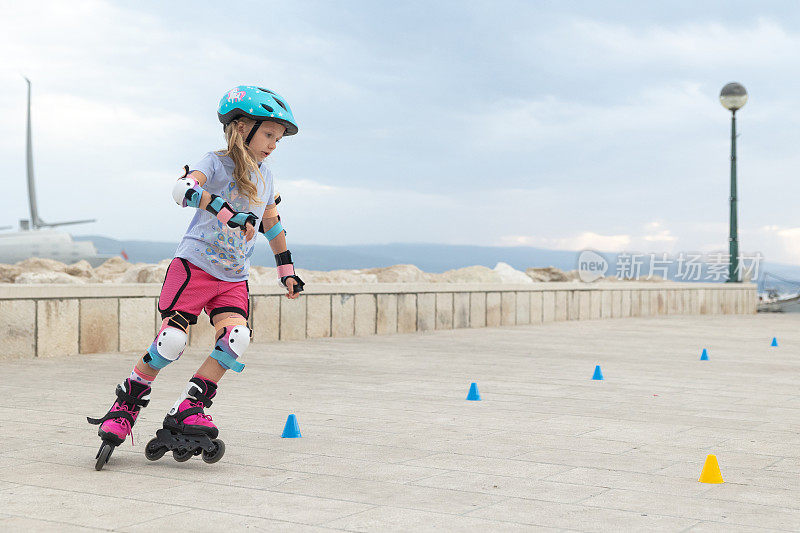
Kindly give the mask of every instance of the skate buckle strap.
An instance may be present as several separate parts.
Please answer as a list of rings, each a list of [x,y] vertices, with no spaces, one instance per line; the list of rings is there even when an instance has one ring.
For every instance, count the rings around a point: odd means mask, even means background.
[[[146,407],[149,403],[149,399],[139,398],[133,396],[126,392],[121,385],[117,385],[116,392],[117,397],[120,401],[128,404],[142,407]]]
[[[131,410],[129,411],[125,405],[121,405],[119,410],[114,411],[110,410],[106,415],[98,419],[87,417],[88,424],[99,425],[108,420],[120,418],[128,422],[130,433],[132,446],[134,445],[133,440],[133,426],[135,422],[133,416],[134,412]]]
[[[192,407],[180,412],[175,415],[175,419],[180,422],[182,422],[188,417],[193,415],[197,415],[207,419],[212,420],[211,416],[204,413],[202,405],[198,406],[195,406],[193,401]]]

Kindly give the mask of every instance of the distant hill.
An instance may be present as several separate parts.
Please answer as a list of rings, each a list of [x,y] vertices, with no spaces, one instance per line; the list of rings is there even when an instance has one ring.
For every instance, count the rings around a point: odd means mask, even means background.
[[[301,268],[316,270],[360,269],[391,266],[398,264],[414,264],[425,272],[438,273],[453,269],[476,265],[492,268],[499,262],[504,262],[523,272],[528,268],[553,266],[565,271],[576,269],[578,251],[551,250],[531,247],[499,247],[414,243],[394,243],[378,245],[356,245],[344,246],[308,245],[291,243],[292,257]],[[102,236],[72,236],[76,240],[91,240],[100,253],[118,255],[124,250],[132,262],[155,263],[173,256],[178,243],[143,241],[122,241]],[[768,271],[788,279],[800,281],[800,266],[763,262],[758,273]],[[274,266],[274,257],[266,241],[260,237],[250,261],[253,265]],[[792,292],[790,285],[773,279],[769,281],[769,286],[774,286],[782,292]],[[618,254],[604,253],[603,255],[610,264],[616,264]],[[667,277],[675,280],[678,268],[673,263],[669,269]],[[641,271],[646,273],[649,268],[646,260]],[[613,268],[609,275],[614,275]]]
[[[413,264],[426,272],[439,273],[452,269],[475,265],[482,265],[492,268],[501,261],[523,271],[527,268],[537,266],[552,266],[565,270],[576,269],[576,252],[550,250],[528,247],[490,247],[435,244],[422,244],[396,243],[380,245],[358,245],[346,246],[306,245],[293,243],[290,247],[294,261],[303,268],[317,270],[360,269],[391,266],[398,264]],[[132,262],[154,263],[173,256],[178,243],[143,241],[122,241],[102,236],[88,235],[84,236],[73,236],[73,240],[92,241],[100,253],[118,255],[124,250]],[[263,266],[274,266],[274,257],[265,239],[258,239],[256,249],[251,258],[251,264]]]

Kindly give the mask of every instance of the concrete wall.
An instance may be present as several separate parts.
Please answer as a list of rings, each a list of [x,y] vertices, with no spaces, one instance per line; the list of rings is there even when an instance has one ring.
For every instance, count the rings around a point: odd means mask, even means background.
[[[721,284],[620,282],[599,284],[562,283],[506,284],[369,284],[347,285],[317,284],[296,300],[287,300],[281,287],[252,286],[250,326],[254,333],[253,343],[325,337],[339,337],[419,332],[447,329],[532,325],[557,321],[696,314],[756,314],[757,299],[756,286],[752,284]],[[146,351],[160,325],[157,303],[161,284],[26,285],[0,284],[0,358],[45,357],[121,351]],[[204,313],[190,330],[190,346],[211,348],[215,331]]]

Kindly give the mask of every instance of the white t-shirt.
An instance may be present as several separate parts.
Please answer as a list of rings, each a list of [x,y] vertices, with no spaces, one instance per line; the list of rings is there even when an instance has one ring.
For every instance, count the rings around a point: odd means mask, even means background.
[[[208,211],[197,209],[174,255],[184,258],[213,276],[221,280],[233,282],[248,280],[249,271],[249,259],[254,249],[255,238],[248,242],[243,232],[237,228],[231,228],[221,222]],[[263,203],[259,205],[251,204],[246,195],[240,194],[233,177],[234,163],[230,157],[209,152],[196,164],[190,168],[201,172],[208,178],[203,188],[210,193],[220,196],[237,212],[252,212],[257,218],[254,229],[258,230],[265,208],[274,202],[274,189],[272,173],[263,161],[258,165],[263,179],[258,178],[255,172],[251,173],[250,180],[257,184],[258,196]]]

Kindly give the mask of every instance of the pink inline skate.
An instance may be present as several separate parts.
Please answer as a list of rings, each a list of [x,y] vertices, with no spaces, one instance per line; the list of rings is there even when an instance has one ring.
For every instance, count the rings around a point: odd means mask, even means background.
[[[216,384],[197,375],[190,380],[185,391],[165,417],[162,428],[156,432],[156,437],[150,440],[145,449],[146,458],[152,461],[158,460],[168,451],[172,451],[174,459],[179,462],[185,462],[193,456],[202,454],[203,462],[214,463],[221,459],[225,451],[224,441],[217,439],[218,429],[212,421],[211,416],[205,414],[203,409],[212,406],[212,399],[216,393]]]
[[[135,423],[141,408],[148,405],[151,388],[145,384],[134,382],[128,378],[116,387],[117,399],[106,415],[98,419],[87,417],[89,424],[99,425],[98,434],[103,441],[97,454],[95,467],[99,472],[108,461],[115,447],[120,445],[126,440],[127,436],[132,434],[132,428]]]

